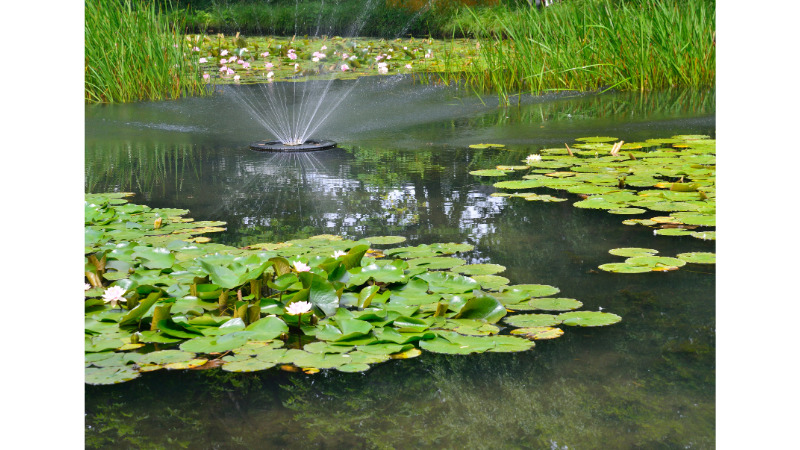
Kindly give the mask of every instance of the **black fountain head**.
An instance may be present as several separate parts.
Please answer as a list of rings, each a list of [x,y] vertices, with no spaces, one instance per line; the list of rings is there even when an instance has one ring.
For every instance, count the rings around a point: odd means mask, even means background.
[[[328,140],[313,140],[309,139],[301,144],[294,145],[286,144],[280,141],[262,141],[251,143],[250,148],[257,151],[276,152],[307,152],[325,150],[335,147],[338,143]]]

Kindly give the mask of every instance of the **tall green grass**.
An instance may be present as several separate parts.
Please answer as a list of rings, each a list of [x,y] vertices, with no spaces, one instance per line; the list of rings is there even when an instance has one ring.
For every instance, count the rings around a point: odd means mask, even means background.
[[[159,13],[155,3],[109,0],[85,0],[85,101],[92,103],[128,102],[151,99],[173,99],[185,95],[203,94],[207,91],[196,65],[197,59],[190,51],[192,44],[181,36],[179,26],[170,25],[166,17]]]
[[[465,33],[475,33],[480,45],[478,57],[465,67],[445,67],[448,72],[464,72],[463,83],[479,92],[496,91],[506,104],[513,93],[608,88],[647,90],[675,87],[710,87],[715,85],[715,1],[691,0],[652,0],[645,2],[628,2],[605,0],[585,0],[581,1],[565,1],[544,9],[503,7],[479,11],[471,10],[472,20],[461,24]]]

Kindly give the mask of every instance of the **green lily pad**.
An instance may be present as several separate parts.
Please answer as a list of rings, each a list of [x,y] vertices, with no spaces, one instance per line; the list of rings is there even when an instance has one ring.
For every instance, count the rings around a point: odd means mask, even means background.
[[[452,269],[452,271],[458,273],[469,276],[476,275],[490,275],[502,272],[507,269],[506,267],[498,264],[468,264]]]
[[[469,148],[477,149],[496,148],[502,148],[506,146],[501,144],[482,143],[480,144],[475,144],[469,145]]]
[[[530,297],[544,297],[556,294],[560,292],[560,289],[556,287],[548,285],[536,284],[523,284],[519,285],[514,285],[508,286],[508,289],[523,291],[529,294]]]
[[[654,234],[658,235],[669,236],[680,236],[693,234],[690,231],[682,228],[663,228],[661,229],[655,230]]]
[[[503,176],[507,176],[508,172],[503,170],[495,169],[483,169],[481,170],[476,170],[468,172],[470,175],[481,176],[496,177]]]
[[[140,376],[139,372],[131,368],[123,367],[115,367],[93,368],[85,368],[85,383],[93,385],[105,385],[116,384],[132,380]]]
[[[716,257],[715,253],[705,252],[691,252],[687,253],[682,253],[677,255],[676,257],[689,263],[704,264],[716,264]]]
[[[471,278],[478,282],[483,290],[498,290],[508,285],[510,281],[509,279],[501,276],[493,275],[475,275],[471,277]]]
[[[617,248],[609,250],[609,253],[613,255],[625,257],[644,256],[651,256],[657,254],[658,250],[653,249],[641,248]]]
[[[495,182],[493,186],[497,188],[508,189],[529,189],[544,186],[540,180],[513,180],[511,181],[504,181],[496,183]]]
[[[180,345],[180,349],[187,352],[206,353],[219,353],[232,350],[243,345],[247,342],[247,335],[242,332],[235,332],[230,334],[226,334],[221,336],[208,336],[191,339],[184,342]]]
[[[529,327],[525,328],[518,328],[510,331],[511,335],[519,335],[528,339],[537,340],[545,340],[557,338],[563,335],[563,329],[552,327]]]
[[[609,142],[618,141],[618,138],[614,137],[598,136],[592,137],[583,137],[574,139],[577,141],[591,143],[604,143]]]
[[[555,311],[567,311],[577,309],[581,307],[583,303],[575,299],[569,298],[556,298],[549,297],[545,298],[534,298],[525,302],[511,306],[512,309],[522,310],[521,306],[532,309]]]
[[[368,364],[358,363],[351,363],[338,366],[337,365],[336,370],[343,372],[352,373],[363,372],[369,370],[370,366]]]
[[[563,313],[556,317],[565,325],[574,326],[591,327],[604,326],[613,324],[621,321],[621,317],[615,314],[602,312],[588,311],[574,311],[572,312]]]
[[[685,265],[686,261],[677,258],[658,256],[634,256],[625,260],[625,263],[630,265],[645,266],[653,268],[664,267],[681,267]]]
[[[548,314],[516,314],[518,315],[507,316],[502,320],[509,325],[516,327],[545,327],[557,325],[561,323],[557,316]]]
[[[406,241],[406,238],[402,236],[373,236],[367,237],[362,239],[373,245],[384,245],[400,243]]]
[[[706,240],[715,240],[715,231],[697,231],[689,233],[691,236],[699,239]]]
[[[616,273],[641,273],[650,272],[653,270],[647,266],[634,265],[625,263],[606,263],[608,264],[603,264],[597,267],[604,271]]]
[[[466,261],[462,259],[453,257],[428,257],[426,258],[416,258],[407,260],[410,269],[421,267],[432,270],[443,269],[449,269],[466,264]]]
[[[265,361],[255,358],[249,358],[242,361],[229,362],[223,365],[222,366],[222,370],[230,372],[251,372],[265,370],[275,366],[276,364]]]
[[[428,272],[417,277],[428,282],[430,291],[436,293],[449,293],[458,294],[470,291],[478,287],[479,283],[471,278],[459,275],[453,275],[442,272]]]

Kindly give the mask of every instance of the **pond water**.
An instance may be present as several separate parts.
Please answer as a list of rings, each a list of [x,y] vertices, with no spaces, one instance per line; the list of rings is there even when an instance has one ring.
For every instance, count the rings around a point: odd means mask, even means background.
[[[338,149],[298,155],[258,153],[247,149],[250,142],[272,138],[236,99],[244,95],[262,95],[256,86],[228,87],[211,98],[86,108],[85,191],[90,192],[125,191],[136,193],[129,201],[156,207],[186,208],[193,219],[227,221],[227,231],[209,236],[216,242],[238,246],[335,233],[353,239],[377,235],[403,235],[409,245],[438,242],[467,242],[476,248],[465,256],[469,263],[491,262],[504,265],[511,283],[541,283],[560,287],[560,296],[582,300],[585,310],[606,310],[622,316],[620,324],[595,329],[571,327],[558,339],[538,342],[529,352],[448,356],[425,352],[419,358],[382,363],[359,375],[330,371],[310,376],[273,370],[238,375],[219,371],[158,371],[117,386],[86,386],[86,447],[297,448],[714,448],[715,440],[715,266],[696,264],[666,273],[616,274],[599,271],[596,266],[617,260],[607,250],[618,247],[650,247],[668,256],[690,251],[715,252],[715,243],[686,236],[654,236],[650,228],[620,224],[624,217],[572,207],[571,202],[547,203],[492,197],[494,179],[469,175],[468,171],[517,164],[533,150],[562,146],[584,136],[615,136],[628,142],[685,134],[715,135],[715,91],[530,96],[511,108],[497,108],[497,100],[446,87],[422,84],[399,78],[372,78],[334,83],[325,101],[343,101],[313,137],[338,141]],[[505,149],[470,149],[476,143],[506,144]]]

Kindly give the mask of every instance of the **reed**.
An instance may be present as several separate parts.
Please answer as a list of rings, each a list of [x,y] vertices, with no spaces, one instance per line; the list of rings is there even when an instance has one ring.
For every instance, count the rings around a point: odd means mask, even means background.
[[[502,7],[479,11],[470,8],[471,22],[461,21],[463,34],[474,34],[478,39],[479,49],[477,57],[467,66],[445,68],[448,72],[464,71],[462,82],[478,92],[498,92],[502,103],[509,103],[513,94],[522,92],[539,93],[546,91],[575,90],[582,91],[613,88],[640,91],[676,87],[713,87],[715,83],[715,1],[689,0],[678,2],[670,0],[653,0],[646,2],[599,0],[559,2],[542,10],[526,7]]]
[[[125,1],[85,0],[85,100],[90,103],[109,103],[145,100],[174,99],[186,95],[204,94],[208,91],[197,68],[197,57],[190,51],[194,43],[180,34],[180,23],[170,24],[165,15],[161,14],[154,2],[148,3]]]

